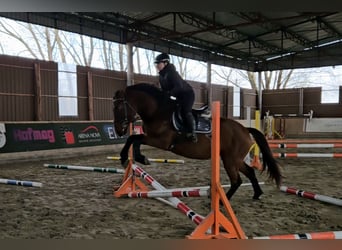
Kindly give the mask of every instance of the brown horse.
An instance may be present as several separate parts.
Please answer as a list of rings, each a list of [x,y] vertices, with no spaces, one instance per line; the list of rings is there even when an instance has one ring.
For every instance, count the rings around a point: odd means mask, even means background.
[[[203,134],[198,134],[198,142],[194,143],[183,138],[181,134],[175,130],[173,123],[171,121],[172,114],[176,108],[176,104],[163,92],[158,88],[150,84],[144,83],[126,87],[125,91],[120,90],[116,92],[113,98],[114,126],[117,134],[121,136],[126,134],[128,129],[129,123],[134,122],[138,113],[143,122],[144,130],[144,134],[130,135],[127,140],[120,154],[122,166],[126,166],[128,159],[128,154],[129,148],[133,143],[133,154],[134,160],[143,164],[149,164],[147,158],[141,154],[140,149],[141,144],[147,145],[165,150],[169,150],[175,154],[194,159],[210,159],[211,155],[211,141],[210,136]],[[255,128],[247,128],[243,126],[235,120],[220,118],[220,155],[225,169],[230,179],[231,186],[226,195],[230,200],[242,182],[239,171],[243,173],[250,181],[252,184],[254,192],[253,199],[258,199],[263,192],[260,187],[253,168],[246,164],[244,160],[254,142],[249,134],[252,134],[255,141],[259,147],[262,154],[263,167],[262,171],[267,170],[268,175],[276,184],[279,188],[282,178],[279,165],[272,155],[271,151],[263,134]]]

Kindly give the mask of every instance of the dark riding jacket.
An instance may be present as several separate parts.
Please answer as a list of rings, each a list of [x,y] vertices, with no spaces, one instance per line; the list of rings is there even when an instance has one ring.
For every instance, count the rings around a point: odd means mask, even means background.
[[[182,78],[176,70],[176,69],[174,65],[169,63],[159,72],[159,79],[160,85],[162,90],[168,93],[173,96],[178,97],[181,93],[189,91],[193,91],[191,85],[184,80]]]

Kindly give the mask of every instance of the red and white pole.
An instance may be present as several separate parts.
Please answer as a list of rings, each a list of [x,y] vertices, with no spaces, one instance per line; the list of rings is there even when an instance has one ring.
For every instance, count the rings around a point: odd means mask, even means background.
[[[333,198],[328,196],[317,194],[301,190],[285,186],[281,186],[280,189],[282,191],[287,193],[296,195],[300,197],[316,200],[332,204],[340,206],[342,206],[342,199]]]
[[[204,217],[200,215],[195,212],[184,203],[182,201],[175,197],[171,197],[167,199],[172,205],[173,207],[178,209],[195,223],[197,224],[197,225],[201,223],[204,218]],[[136,175],[141,177],[145,179],[149,184],[157,190],[162,191],[168,190],[165,187],[158,182],[150,175],[146,172],[140,167],[134,164],[132,164],[132,169],[134,170]]]
[[[304,233],[296,234],[280,235],[266,236],[256,237],[252,237],[252,239],[323,239],[327,240],[334,239],[342,239],[342,231],[331,231],[327,232],[322,232]]]

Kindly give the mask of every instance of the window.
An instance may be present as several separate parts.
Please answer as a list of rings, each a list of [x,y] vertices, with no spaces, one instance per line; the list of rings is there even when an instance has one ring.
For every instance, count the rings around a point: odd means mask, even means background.
[[[330,86],[324,87],[323,85],[321,93],[321,103],[338,103],[339,101],[339,89],[335,87],[328,87]]]
[[[76,65],[67,64],[63,63],[58,63],[58,98],[59,116],[78,116],[77,88],[77,82]]]
[[[240,117],[240,88],[235,86],[234,85],[233,100],[233,116],[236,117]]]

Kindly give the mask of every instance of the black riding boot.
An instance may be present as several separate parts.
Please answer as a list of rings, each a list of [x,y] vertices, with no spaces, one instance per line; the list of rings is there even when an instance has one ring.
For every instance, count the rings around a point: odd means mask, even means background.
[[[186,114],[185,117],[186,126],[188,130],[186,134],[186,137],[192,141],[192,142],[196,143],[198,141],[197,136],[195,132],[196,128],[195,120],[191,112],[190,112]]]

